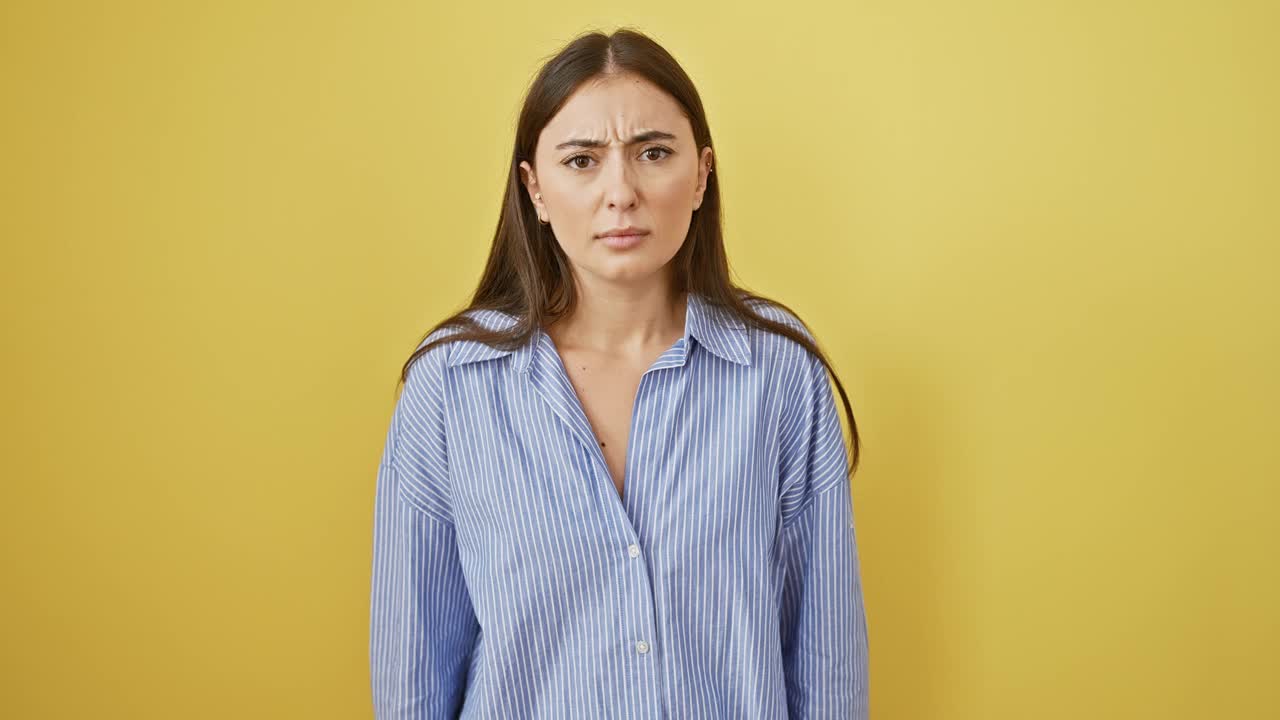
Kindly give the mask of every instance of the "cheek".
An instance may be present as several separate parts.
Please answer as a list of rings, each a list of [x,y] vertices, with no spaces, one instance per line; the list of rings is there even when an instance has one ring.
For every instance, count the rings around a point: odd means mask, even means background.
[[[593,214],[596,210],[595,202],[590,198],[590,193],[570,191],[556,197],[556,207],[559,218],[564,224],[578,227],[591,224],[593,218]]]
[[[671,235],[670,241],[679,244],[690,223],[694,200],[692,186],[681,180],[673,180],[651,190],[648,196],[650,208],[656,222],[665,235]]]
[[[665,209],[672,209],[691,208],[693,200],[693,189],[696,182],[683,177],[672,177],[654,183],[649,192],[649,196],[652,201]]]

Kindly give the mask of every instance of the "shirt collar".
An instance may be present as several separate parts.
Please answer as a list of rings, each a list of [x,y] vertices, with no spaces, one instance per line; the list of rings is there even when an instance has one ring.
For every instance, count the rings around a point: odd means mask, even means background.
[[[700,294],[690,291],[687,295],[685,325],[685,331],[680,343],[682,349],[681,364],[687,359],[691,338],[714,355],[741,365],[750,365],[751,354],[747,327],[726,309],[712,304]],[[531,336],[529,341],[512,350],[503,350],[473,341],[459,341],[448,355],[447,364],[451,366],[509,355],[513,355],[513,368],[522,374],[530,368],[537,347],[544,333],[540,327]],[[515,324],[516,318],[495,310],[478,310],[472,315],[483,326],[494,329]]]

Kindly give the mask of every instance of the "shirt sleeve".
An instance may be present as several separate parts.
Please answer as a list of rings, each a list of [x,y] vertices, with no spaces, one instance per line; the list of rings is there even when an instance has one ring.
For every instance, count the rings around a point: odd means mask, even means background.
[[[448,461],[445,437],[441,349],[434,348],[412,364],[391,420],[376,482],[370,615],[370,659],[372,696],[376,720],[456,718],[462,705],[470,656],[479,629],[459,561],[448,487]]]
[[[788,409],[784,412],[782,494],[779,540],[784,579],[781,609],[781,639],[790,720],[818,718],[867,719],[869,714],[869,649],[846,452],[834,394],[820,359],[806,353],[808,360],[788,389]]]

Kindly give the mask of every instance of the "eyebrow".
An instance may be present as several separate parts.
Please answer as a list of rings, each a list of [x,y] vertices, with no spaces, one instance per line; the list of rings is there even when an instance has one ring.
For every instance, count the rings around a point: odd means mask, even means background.
[[[631,145],[651,140],[660,139],[673,141],[677,139],[676,136],[666,132],[657,130],[651,130],[634,135],[626,144]],[[589,139],[571,139],[567,141],[559,144],[554,149],[559,150],[570,147],[594,148],[606,145],[604,141]]]

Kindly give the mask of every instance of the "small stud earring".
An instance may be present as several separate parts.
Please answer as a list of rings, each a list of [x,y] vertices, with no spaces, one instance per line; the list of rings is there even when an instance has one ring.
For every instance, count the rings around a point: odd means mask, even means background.
[[[544,224],[548,224],[548,220],[544,217],[540,210],[538,213],[539,221]],[[541,201],[541,193],[535,193],[535,198],[539,201]]]

